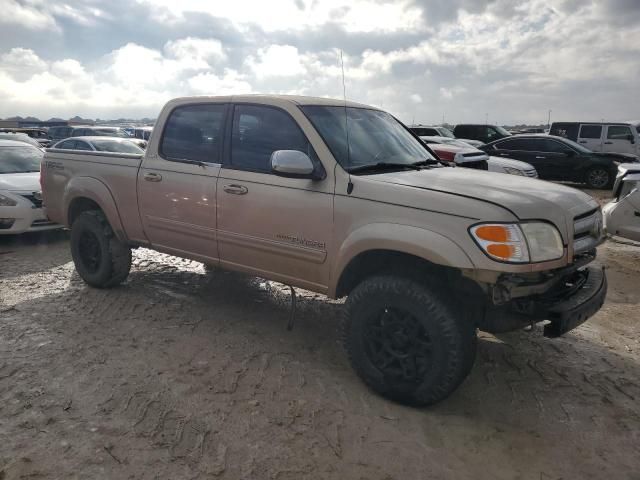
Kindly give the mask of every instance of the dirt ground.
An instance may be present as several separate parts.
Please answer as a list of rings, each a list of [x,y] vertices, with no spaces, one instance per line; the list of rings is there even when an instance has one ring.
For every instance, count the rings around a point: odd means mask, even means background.
[[[280,285],[228,273],[206,273],[201,264],[140,249],[135,252],[135,265],[126,284],[110,291],[88,288],[78,277],[71,263],[66,233],[0,239],[0,479],[34,478],[87,479],[399,479],[640,479],[640,247],[609,241],[599,248],[599,262],[608,266],[609,294],[603,309],[589,322],[558,340],[543,339],[540,328],[496,337],[481,333],[477,361],[469,378],[450,398],[433,408],[415,409],[392,403],[368,391],[351,370],[338,342],[337,327],[342,305],[303,291],[294,331],[286,332],[289,295]]]

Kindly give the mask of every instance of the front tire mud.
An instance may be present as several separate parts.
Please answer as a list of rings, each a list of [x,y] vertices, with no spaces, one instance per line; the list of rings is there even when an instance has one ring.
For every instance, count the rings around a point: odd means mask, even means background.
[[[70,241],[72,257],[77,271],[81,278],[88,284],[97,288],[108,288],[118,285],[126,279],[131,267],[131,247],[117,239],[103,212],[93,210],[81,213],[74,221],[71,230],[71,237]]]

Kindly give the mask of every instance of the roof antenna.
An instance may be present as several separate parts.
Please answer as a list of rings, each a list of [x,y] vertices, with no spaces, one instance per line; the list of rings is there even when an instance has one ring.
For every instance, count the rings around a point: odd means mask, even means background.
[[[350,166],[350,142],[349,137],[348,116],[347,111],[346,88],[344,70],[343,53],[340,49],[340,56],[342,76],[343,93],[344,105],[345,127],[347,146],[347,165]],[[349,172],[349,176],[347,188],[347,194],[351,194],[354,186],[351,180],[351,176]]]

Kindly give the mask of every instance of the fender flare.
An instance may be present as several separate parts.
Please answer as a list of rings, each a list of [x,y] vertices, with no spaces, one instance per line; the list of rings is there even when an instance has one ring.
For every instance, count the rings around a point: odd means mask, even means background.
[[[434,264],[461,269],[476,269],[471,259],[461,247],[451,239],[439,233],[419,227],[388,223],[372,223],[360,227],[353,231],[345,238],[336,255],[336,261],[332,269],[329,296],[334,296],[342,274],[352,260],[362,253],[374,250],[380,250],[395,251],[410,254],[428,261]]]
[[[74,177],[68,183],[63,194],[63,206],[64,224],[70,228],[69,210],[73,201],[79,198],[87,198],[93,201],[100,207],[118,238],[123,241],[127,241],[126,235],[120,218],[115,199],[106,184],[96,178],[90,177]]]

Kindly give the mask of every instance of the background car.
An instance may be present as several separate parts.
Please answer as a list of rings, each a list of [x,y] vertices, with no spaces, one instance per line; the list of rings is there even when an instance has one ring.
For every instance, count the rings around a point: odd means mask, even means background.
[[[638,158],[632,155],[601,153],[594,152],[566,138],[548,135],[532,134],[512,136],[492,142],[484,146],[482,150],[494,156],[505,157],[524,161],[534,166],[540,178],[550,180],[572,181],[586,184],[590,187],[598,189],[611,188],[616,174],[618,164],[622,161],[633,162]]]
[[[126,138],[132,141],[141,148],[146,148],[148,142],[146,140],[133,137],[126,132],[123,128],[107,126],[87,126],[83,127],[78,127],[73,129],[69,137],[85,137],[89,136],[98,137],[100,136]]]
[[[40,147],[46,147],[50,145],[51,141],[48,137],[47,129],[37,128],[1,128],[0,132],[6,132],[24,134],[28,136],[38,142]]]
[[[409,128],[414,134],[420,137],[439,137],[452,139],[456,139],[456,137],[451,130],[445,127],[433,126],[428,126],[417,125],[409,127]],[[461,140],[474,147],[478,147],[484,144],[483,142],[471,139],[460,138],[457,140]]]
[[[487,164],[487,170],[492,172],[510,174],[537,178],[538,175],[534,167],[524,162],[516,160],[486,155],[483,159]],[[453,152],[458,155],[462,155],[462,161],[464,162],[464,153],[468,154],[475,150],[479,154],[484,152],[471,146],[465,142],[460,140],[443,137],[426,137],[419,137],[426,143],[440,156],[439,149],[442,153],[444,161],[446,157],[450,157]],[[454,155],[454,161],[458,164]],[[481,159],[477,155],[475,159]],[[460,166],[466,166],[461,163]],[[467,158],[475,158],[471,156]]]
[[[58,141],[69,137],[74,127],[70,126],[53,126],[48,128],[48,137],[53,144]]]
[[[456,138],[473,140],[481,142],[485,144],[498,139],[511,136],[511,133],[499,126],[494,125],[476,124],[460,124],[455,126],[453,132]]]
[[[43,148],[41,144],[36,140],[29,136],[23,133],[0,132],[0,139],[7,140],[11,140],[29,144],[37,148]]]
[[[42,150],[26,143],[9,140],[0,140],[0,235],[12,234],[61,228],[61,226],[48,220],[43,209],[40,181],[40,164],[44,154]]]
[[[621,164],[618,168],[618,174],[613,188],[614,200],[603,207],[603,219],[607,233],[630,239],[636,241],[640,241],[640,163],[634,163],[632,164]]]
[[[604,152],[640,154],[640,133],[637,125],[633,122],[613,122],[605,123],[583,122],[555,122],[551,125],[550,134],[567,138],[578,143],[595,152]]]
[[[413,125],[408,128],[418,136],[440,136],[452,138],[455,138],[454,134],[450,130],[445,127],[435,126]]]
[[[86,137],[73,137],[65,139],[55,144],[52,148],[70,150],[79,150],[99,152],[110,152],[134,154],[143,154],[144,150],[138,146],[132,138],[111,137],[97,136],[90,136]]]

